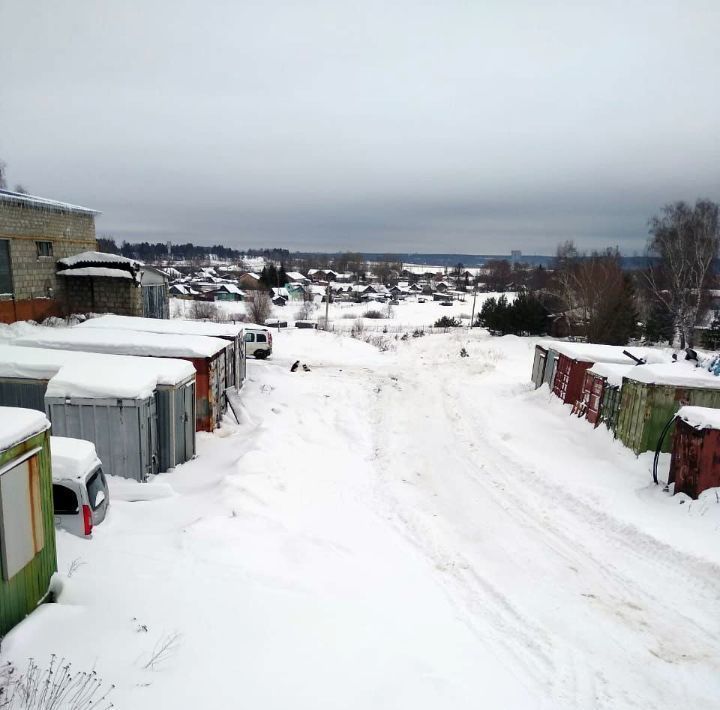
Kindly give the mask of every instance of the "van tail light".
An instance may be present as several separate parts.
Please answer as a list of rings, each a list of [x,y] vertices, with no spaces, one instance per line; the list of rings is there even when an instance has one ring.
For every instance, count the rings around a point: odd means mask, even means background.
[[[272,345],[272,334],[269,330],[268,332],[268,342],[271,347]]]
[[[93,527],[92,516],[92,512],[89,505],[82,505],[82,511],[84,527],[84,535],[89,536],[92,532]]]

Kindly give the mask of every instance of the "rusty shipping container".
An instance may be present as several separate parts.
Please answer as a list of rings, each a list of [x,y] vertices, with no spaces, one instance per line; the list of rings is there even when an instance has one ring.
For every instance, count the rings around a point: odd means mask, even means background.
[[[583,415],[596,428],[602,421],[613,431],[616,418],[618,398],[623,376],[632,370],[633,365],[622,365],[611,363],[596,363],[585,372],[581,400],[578,406],[579,414]]]
[[[720,486],[720,410],[689,406],[680,408],[676,418],[668,483],[675,483],[674,493],[684,493],[695,500],[704,490]]]
[[[596,363],[626,365],[632,365],[635,361],[630,357],[622,346],[612,346],[599,344],[581,343],[559,343],[555,345],[558,355],[557,369],[552,388],[553,393],[565,403],[576,405],[577,401],[582,401],[583,385],[585,378],[585,372]],[[644,349],[632,348],[634,358],[659,358],[664,356],[660,353],[651,349]]]

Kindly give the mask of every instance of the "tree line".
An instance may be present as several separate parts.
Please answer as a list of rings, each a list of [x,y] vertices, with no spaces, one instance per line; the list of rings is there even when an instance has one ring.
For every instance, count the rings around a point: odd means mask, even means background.
[[[488,299],[478,317],[478,323],[497,333],[540,334],[553,330],[556,335],[581,337],[595,343],[624,344],[641,337],[649,342],[676,342],[681,348],[697,345],[714,348],[720,346],[720,313],[716,314],[710,328],[705,330],[700,343],[696,343],[696,330],[711,301],[711,290],[717,286],[716,264],[720,247],[719,205],[709,200],[699,199],[694,206],[682,201],[669,204],[649,220],[646,268],[628,271],[622,268],[620,253],[616,247],[582,254],[571,240],[558,245],[552,270],[533,270],[533,287],[520,286],[521,295],[512,303],[503,297]]]

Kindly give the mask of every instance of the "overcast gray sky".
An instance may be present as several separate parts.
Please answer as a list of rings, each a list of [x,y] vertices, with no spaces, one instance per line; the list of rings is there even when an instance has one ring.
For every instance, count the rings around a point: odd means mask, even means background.
[[[720,197],[720,0],[522,1],[301,0],[284,2],[145,0],[0,0],[0,155],[8,165],[9,183],[22,182],[34,193],[101,209],[97,231],[130,240],[168,240],[306,249],[502,253],[516,247],[526,252],[552,253],[558,241],[573,237],[584,249],[617,244],[626,252],[644,249],[647,219],[667,200]]]

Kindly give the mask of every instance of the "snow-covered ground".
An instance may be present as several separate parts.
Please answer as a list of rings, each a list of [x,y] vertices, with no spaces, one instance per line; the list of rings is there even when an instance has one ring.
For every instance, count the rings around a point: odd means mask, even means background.
[[[668,494],[652,484],[649,455],[637,458],[601,429],[594,430],[543,390],[533,391],[529,380],[534,340],[509,337],[494,339],[476,329],[395,341],[386,353],[343,335],[291,329],[276,334],[272,359],[249,362],[242,421],[200,438],[198,458],[144,486],[112,482],[114,497],[108,518],[88,541],[59,532],[59,602],[43,606],[3,640],[3,658],[18,661],[58,654],[116,684],[112,698],[118,708],[353,708],[717,708],[720,695],[720,545],[720,505],[714,490],[698,501]],[[148,665],[155,648],[174,639],[166,656]],[[288,371],[298,358],[312,371]]]
[[[366,326],[380,329],[387,327],[392,329],[417,327],[421,326],[430,327],[442,316],[454,317],[469,325],[473,306],[473,298],[470,292],[464,301],[454,301],[452,306],[442,306],[439,301],[433,301],[431,297],[419,297],[427,300],[422,304],[417,297],[411,297],[392,306],[376,302],[362,303],[340,302],[330,303],[328,310],[328,315],[332,328],[339,330],[350,330],[357,319],[361,319]],[[292,322],[299,318],[303,303],[290,301],[286,306],[273,306],[272,317]],[[231,320],[245,315],[246,309],[244,302],[227,302],[219,301],[214,303],[224,318]],[[177,318],[192,317],[193,301],[170,298],[171,316]],[[514,299],[515,294],[511,293],[502,294],[490,292],[477,294],[475,313],[479,312],[484,301],[491,297],[498,297],[504,295],[510,300]],[[325,317],[325,304],[316,301],[308,317],[316,319]],[[380,311],[385,317],[381,319],[367,319],[362,316],[369,310]]]

